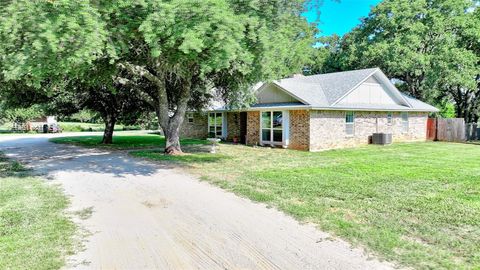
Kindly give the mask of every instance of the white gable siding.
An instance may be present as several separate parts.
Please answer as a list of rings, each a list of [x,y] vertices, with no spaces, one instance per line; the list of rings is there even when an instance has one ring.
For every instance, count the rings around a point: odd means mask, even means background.
[[[258,103],[262,104],[275,103],[283,103],[298,102],[298,100],[283,91],[276,86],[272,84],[270,84],[266,86],[258,93],[257,92],[257,97]]]
[[[380,83],[372,76],[341,100],[338,104],[393,104],[402,104],[398,101],[396,99],[385,86]]]

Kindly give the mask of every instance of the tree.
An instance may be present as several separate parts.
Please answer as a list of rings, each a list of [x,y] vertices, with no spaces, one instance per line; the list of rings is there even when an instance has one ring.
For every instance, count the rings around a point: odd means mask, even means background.
[[[156,91],[151,97],[151,103],[156,109],[158,120],[166,138],[166,153],[172,154],[181,153],[179,137],[179,129],[194,91],[203,95],[213,87],[233,106],[241,106],[251,100],[250,85],[261,80],[276,78],[300,71],[313,41],[312,30],[300,16],[303,1],[272,1],[268,3],[253,1],[239,1],[209,0],[203,1],[181,0],[179,1],[155,1],[148,5],[148,13],[139,27],[138,44],[144,44],[143,49],[136,57],[136,61],[125,61],[119,64],[133,75],[145,78],[156,86]]]
[[[76,121],[78,121],[82,123],[91,121],[96,115],[96,113],[91,110],[87,109],[83,109],[79,111],[78,112],[71,115],[70,118]]]
[[[0,119],[1,119],[5,122],[11,122],[20,124],[24,124],[28,122],[30,120],[44,116],[44,112],[42,108],[38,105],[34,105],[26,108],[5,108],[3,105],[0,112]]]
[[[212,88],[226,100],[231,107],[245,106],[252,101],[251,85],[260,81],[277,78],[299,72],[308,59],[313,42],[314,26],[307,23],[301,15],[307,6],[322,2],[317,0],[307,4],[302,0],[285,1],[281,0],[262,1],[252,0],[189,0],[167,1],[158,0],[80,1],[58,0],[32,2],[22,0],[9,3],[2,11],[0,22],[0,54],[3,62],[2,69],[6,80],[22,80],[26,78],[34,85],[66,77],[81,81],[94,62],[101,59],[130,73],[130,77],[126,76],[126,81],[137,81],[146,80],[151,87],[136,89],[139,95],[155,109],[159,124],[166,138],[166,153],[180,153],[179,129],[188,106],[199,107],[212,96]],[[31,50],[29,44],[35,44]]]
[[[378,66],[391,78],[395,78],[401,90],[417,98],[427,99],[438,104],[454,100],[458,116],[470,121],[475,111],[475,96],[476,82],[478,71],[479,55],[474,52],[473,44],[478,44],[480,32],[478,20],[474,20],[474,13],[478,15],[478,9],[474,10],[477,1],[467,0],[385,0],[372,9],[368,17],[364,18],[359,26],[344,36],[340,42],[336,51],[331,57],[341,70],[373,67]]]

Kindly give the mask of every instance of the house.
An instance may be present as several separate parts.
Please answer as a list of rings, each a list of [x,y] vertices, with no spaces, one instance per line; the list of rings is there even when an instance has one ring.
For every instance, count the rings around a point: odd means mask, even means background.
[[[401,93],[379,68],[367,69],[308,76],[296,75],[291,78],[265,83],[256,91],[257,103],[242,111],[235,111],[222,108],[215,109],[204,114],[198,113],[188,113],[183,125],[181,134],[185,137],[205,138],[210,135],[231,141],[235,137],[243,143],[250,145],[276,146],[295,149],[313,151],[362,145],[369,143],[369,137],[374,133],[392,133],[394,142],[405,141],[419,141],[426,140],[426,125],[429,112],[439,112],[435,107]]]

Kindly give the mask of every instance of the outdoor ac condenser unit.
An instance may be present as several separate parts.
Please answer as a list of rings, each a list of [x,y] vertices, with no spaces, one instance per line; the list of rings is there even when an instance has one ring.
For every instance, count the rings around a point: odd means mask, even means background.
[[[374,144],[383,145],[392,144],[392,134],[382,133],[374,133],[372,137],[372,143]]]

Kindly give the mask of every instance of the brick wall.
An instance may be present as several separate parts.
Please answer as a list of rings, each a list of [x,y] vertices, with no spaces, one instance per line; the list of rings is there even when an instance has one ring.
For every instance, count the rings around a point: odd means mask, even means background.
[[[300,150],[309,150],[310,140],[310,111],[304,110],[291,110],[289,116],[290,114],[290,128],[289,135],[290,139],[288,148]]]
[[[393,113],[392,125],[387,123],[387,112],[355,112],[355,134],[352,136],[347,135],[345,131],[345,111],[311,111],[310,118],[310,151],[316,151],[336,148],[351,147],[368,144],[368,137],[377,131],[376,119],[378,119],[378,132],[392,133],[394,142],[407,141],[421,141],[426,140],[426,125],[428,113],[409,113],[409,129],[407,133],[403,133],[402,126],[401,113]]]
[[[193,138],[204,139],[208,137],[208,117],[206,113],[196,113],[193,115],[194,119],[193,123],[189,123],[187,117],[185,117],[184,121],[182,124],[180,131],[180,136],[183,138]]]
[[[259,142],[260,136],[260,112],[258,111],[251,111],[247,112],[247,144],[250,145],[258,145],[261,143]]]
[[[228,112],[227,114],[226,112],[227,122],[227,141],[232,141],[235,136],[239,138],[240,140],[240,113],[238,112]]]

